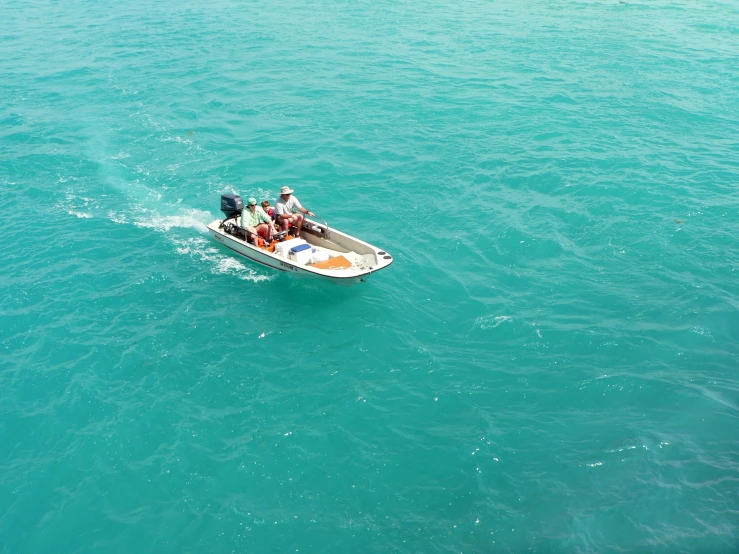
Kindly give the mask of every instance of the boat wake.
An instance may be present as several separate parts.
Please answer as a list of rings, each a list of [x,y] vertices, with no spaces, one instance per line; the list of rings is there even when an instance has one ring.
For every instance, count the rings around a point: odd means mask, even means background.
[[[182,209],[179,214],[163,215],[149,209],[143,209],[132,213],[118,213],[111,211],[107,214],[109,219],[118,224],[131,225],[144,229],[149,229],[162,234],[173,244],[175,254],[187,256],[199,264],[206,264],[213,275],[230,275],[242,280],[256,282],[269,281],[275,277],[262,274],[243,264],[238,260],[220,251],[214,243],[205,237],[207,230],[206,223],[210,221],[213,217],[211,213],[203,210],[191,209]],[[192,236],[192,231],[196,231],[198,236]],[[191,232],[183,233],[182,230]]]
[[[258,282],[272,279],[259,273],[259,268],[252,268],[243,264],[205,238],[207,226],[214,218],[210,212],[185,206],[182,198],[172,194],[171,190],[179,190],[183,184],[180,172],[184,166],[193,167],[216,157],[217,153],[204,150],[187,135],[177,134],[170,123],[150,115],[146,106],[140,103],[131,119],[133,126],[132,133],[141,138],[122,144],[109,144],[110,135],[103,132],[87,141],[87,158],[97,166],[96,178],[88,182],[71,175],[58,175],[62,195],[56,207],[67,215],[81,219],[100,218],[122,225],[157,232],[172,244],[171,252],[188,257],[198,264],[205,264],[214,275],[233,275],[240,279]],[[230,186],[204,178],[205,187],[219,189]],[[102,195],[97,188],[102,183],[107,187]],[[152,152],[156,152],[156,161],[152,162]]]
[[[231,256],[225,255],[208,239],[203,237],[192,237],[184,240],[174,239],[177,254],[186,255],[199,262],[206,262],[211,268],[212,273],[218,275],[232,275],[242,280],[257,282],[268,281],[274,279],[276,275],[261,275]]]
[[[212,219],[212,215],[207,211],[192,209],[187,209],[176,215],[162,215],[146,210],[136,216],[131,223],[138,227],[147,228],[166,233],[175,228],[189,229],[193,229],[203,234],[207,234],[207,225]]]

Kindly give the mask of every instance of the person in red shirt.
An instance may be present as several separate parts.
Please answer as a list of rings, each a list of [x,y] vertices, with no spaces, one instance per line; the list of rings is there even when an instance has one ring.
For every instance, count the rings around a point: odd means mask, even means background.
[[[270,204],[269,200],[263,200],[261,204],[262,208],[269,216],[273,221],[275,218],[274,209]]]

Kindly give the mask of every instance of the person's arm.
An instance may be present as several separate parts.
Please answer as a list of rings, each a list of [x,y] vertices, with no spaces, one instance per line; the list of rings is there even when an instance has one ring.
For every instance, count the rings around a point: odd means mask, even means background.
[[[315,214],[304,208],[298,200],[297,198],[293,197],[297,208],[299,212],[309,215],[314,218]]]
[[[260,208],[261,212],[260,213],[260,222],[262,222],[268,224],[272,229],[274,232],[274,225],[272,220],[269,216],[264,210]]]
[[[274,209],[273,209],[271,215],[268,211],[267,214],[268,223],[271,228],[273,232],[276,232],[276,228],[275,223],[276,215]]]

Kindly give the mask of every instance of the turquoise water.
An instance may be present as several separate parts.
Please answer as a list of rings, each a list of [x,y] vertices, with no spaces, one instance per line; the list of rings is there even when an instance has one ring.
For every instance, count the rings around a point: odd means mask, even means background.
[[[739,249],[739,139],[739,5],[694,1],[375,2],[170,2],[0,2],[0,285],[0,553],[259,552],[732,552],[739,546]],[[355,288],[299,280],[238,259],[208,238],[204,226],[217,217],[222,192],[270,199],[287,183],[305,205],[339,228],[392,252],[396,263]]]

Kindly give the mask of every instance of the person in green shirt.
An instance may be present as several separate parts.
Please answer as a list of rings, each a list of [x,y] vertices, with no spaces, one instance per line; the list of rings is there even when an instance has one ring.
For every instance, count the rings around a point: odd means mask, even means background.
[[[246,208],[242,211],[241,225],[248,233],[248,238],[257,246],[256,235],[266,238],[269,243],[273,240],[273,235],[276,231],[274,224],[271,219],[262,208],[257,206],[257,200],[252,197],[248,199]]]

